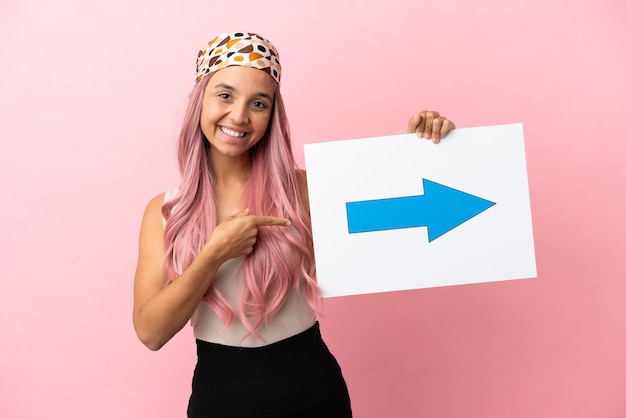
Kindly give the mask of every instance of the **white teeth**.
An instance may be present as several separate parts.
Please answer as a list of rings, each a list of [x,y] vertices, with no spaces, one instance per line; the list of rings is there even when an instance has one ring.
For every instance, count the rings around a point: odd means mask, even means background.
[[[241,138],[246,135],[245,134],[244,132],[237,132],[233,130],[223,127],[221,127],[221,130],[226,134],[230,136],[238,138]]]

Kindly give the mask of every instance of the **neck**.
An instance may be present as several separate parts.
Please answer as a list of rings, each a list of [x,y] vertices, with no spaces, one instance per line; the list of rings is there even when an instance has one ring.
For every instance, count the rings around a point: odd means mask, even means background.
[[[250,173],[251,163],[250,157],[248,153],[239,156],[233,157],[217,153],[213,153],[209,149],[209,157],[216,180],[218,185],[231,185],[234,183],[246,184]]]

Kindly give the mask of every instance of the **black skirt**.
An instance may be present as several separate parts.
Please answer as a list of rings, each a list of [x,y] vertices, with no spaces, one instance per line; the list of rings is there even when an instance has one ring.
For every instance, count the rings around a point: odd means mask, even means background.
[[[348,392],[340,367],[322,339],[318,322],[309,329],[299,334],[263,347],[253,348],[233,347],[196,340],[198,360],[194,373],[191,395],[188,408],[188,418],[278,418],[282,417],[307,418],[311,417],[338,418],[351,418],[352,414]]]

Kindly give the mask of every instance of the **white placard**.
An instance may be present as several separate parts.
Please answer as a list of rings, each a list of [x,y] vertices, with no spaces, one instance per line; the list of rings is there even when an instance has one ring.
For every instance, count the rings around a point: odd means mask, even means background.
[[[536,267],[522,123],[454,130],[437,145],[411,134],[309,144],[304,145],[318,281],[326,297],[361,294],[536,277]],[[479,212],[464,220],[461,212],[471,206],[478,201]],[[452,192],[452,198],[434,203],[425,196]],[[462,222],[448,230],[434,223]],[[431,192],[424,194],[425,185]],[[410,201],[412,206],[403,206]]]

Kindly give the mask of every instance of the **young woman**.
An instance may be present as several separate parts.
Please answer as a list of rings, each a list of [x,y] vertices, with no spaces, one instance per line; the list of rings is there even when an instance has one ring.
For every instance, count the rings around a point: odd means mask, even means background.
[[[156,197],[148,203],[141,227],[138,262],[135,279],[133,321],[139,339],[150,349],[158,350],[190,321],[194,329],[198,354],[188,411],[188,417],[352,417],[350,399],[340,368],[322,340],[316,318],[317,304],[320,294],[316,281],[305,172],[297,169],[292,154],[288,124],[279,88],[281,70],[277,48],[259,35],[241,31],[221,34],[201,50],[197,59],[197,76],[179,139],[178,159],[181,175],[180,186]],[[409,120],[408,131],[437,142],[455,125],[437,113],[424,111]]]

